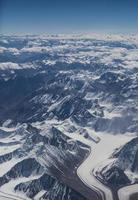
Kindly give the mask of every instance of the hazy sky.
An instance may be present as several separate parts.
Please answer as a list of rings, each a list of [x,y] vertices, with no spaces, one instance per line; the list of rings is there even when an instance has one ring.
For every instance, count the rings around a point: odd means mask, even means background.
[[[78,32],[85,31],[83,32],[93,31],[97,32],[101,31],[106,32],[138,32],[138,0],[0,0],[0,32],[5,33],[35,33],[33,34],[42,33],[67,33]]]

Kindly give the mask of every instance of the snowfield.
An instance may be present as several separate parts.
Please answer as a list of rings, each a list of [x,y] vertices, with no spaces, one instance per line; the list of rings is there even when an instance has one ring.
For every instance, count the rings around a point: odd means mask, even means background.
[[[115,135],[111,135],[104,133],[102,133],[97,136],[100,136],[100,140],[99,143],[95,144],[93,143],[91,146],[91,152],[87,159],[81,164],[77,171],[77,173],[80,179],[89,187],[93,190],[99,193],[102,197],[103,200],[105,195],[106,200],[113,200],[113,196],[111,190],[96,179],[92,171],[105,161],[110,163],[111,161],[109,158],[109,157],[115,149],[123,145],[132,139],[132,137],[120,135],[114,136]]]
[[[134,184],[134,185],[127,186],[120,189],[119,190],[118,192],[119,200],[129,200],[130,196],[136,193],[138,194],[138,184]]]
[[[6,193],[5,193],[1,191],[0,192],[0,200],[26,200],[28,199],[24,199],[20,197],[17,197],[17,196]]]

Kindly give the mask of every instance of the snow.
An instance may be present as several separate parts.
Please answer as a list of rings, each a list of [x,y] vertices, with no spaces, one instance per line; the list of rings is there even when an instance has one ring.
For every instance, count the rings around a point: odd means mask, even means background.
[[[16,130],[17,129],[13,127],[11,128],[7,128],[9,127],[2,126],[1,128],[0,126],[0,130],[2,130],[8,132],[12,132]]]
[[[27,200],[27,199],[20,197],[16,197],[18,196],[13,195],[0,191],[0,200]],[[29,199],[28,198],[28,200],[29,200]]]
[[[56,63],[56,61],[52,60],[43,60],[42,62],[46,65],[55,65]]]
[[[99,138],[98,134],[95,133],[95,131],[87,127],[84,128],[87,130],[87,131],[92,140],[97,143],[100,141],[100,136]]]
[[[84,127],[94,139],[93,141],[88,139],[84,138],[84,136],[78,134],[78,130],[80,127],[75,124],[69,119],[63,122],[57,121],[56,120],[46,121],[43,124],[43,128],[41,127],[43,130],[49,128],[50,124],[55,126],[56,127],[65,135],[69,137],[73,140],[76,140],[90,146],[91,150],[91,152],[89,156],[80,166],[77,171],[77,174],[81,180],[82,181],[90,188],[95,191],[101,194],[101,195],[104,199],[104,193],[105,195],[107,200],[113,200],[113,198],[111,190],[96,179],[93,173],[98,169],[99,170],[102,166],[106,164],[110,164],[113,160],[114,159],[109,159],[110,156],[116,148],[118,148],[123,145],[130,141],[135,136],[131,136],[133,135],[128,133],[125,135],[120,134],[114,135],[105,133],[95,132],[89,128],[88,127]],[[76,131],[72,134],[67,131],[69,127],[73,125],[76,127]],[[39,123],[35,123],[35,126],[40,127]]]
[[[21,67],[16,63],[8,62],[4,62],[6,63],[0,63],[0,68],[1,70],[10,69],[20,69]]]
[[[121,188],[121,190],[120,188],[118,192],[119,200],[129,200],[130,196],[133,194],[137,193],[138,195],[138,184],[133,184],[135,185],[131,185]]]
[[[20,162],[24,159],[17,159],[13,158],[12,160],[5,162],[0,165],[0,177],[7,173],[13,166],[14,168],[14,164],[15,165],[19,162]]]
[[[0,146],[0,156],[3,156],[1,155],[7,154],[12,152],[20,147],[20,144],[16,145],[18,144],[11,146]],[[8,144],[8,143],[7,142],[7,144]]]
[[[44,190],[40,191],[34,198],[34,200],[37,200],[44,195],[46,191]]]
[[[15,73],[15,70],[19,70],[29,68],[34,69],[43,65],[47,65],[52,66],[59,63],[68,63],[66,64],[78,63],[93,67],[95,63],[99,65],[109,65],[108,71],[114,68],[115,73],[124,74],[131,69],[138,68],[138,35],[110,34],[87,33],[85,34],[65,34],[31,36],[27,36],[28,44],[24,45],[21,49],[7,47],[0,47],[0,54],[5,57],[9,58],[8,62],[4,61],[0,63],[0,70],[2,70],[2,76],[5,80],[9,80],[9,77],[6,77],[6,70],[10,70],[11,73]],[[88,186],[102,195],[105,193],[107,199],[112,200],[113,199],[111,191],[97,180],[92,173],[92,169],[94,173],[98,168],[98,170],[104,165],[113,161],[109,157],[115,148],[125,144],[127,142],[132,138],[129,134],[125,133],[125,135],[110,135],[106,133],[96,133],[88,127],[83,127],[82,131],[81,133],[80,127],[69,119],[63,122],[55,120],[47,121],[42,125],[42,122],[35,123],[36,127],[41,128],[43,134],[48,134],[48,130],[53,126],[60,130],[62,134],[64,134],[73,140],[79,141],[90,146],[91,150],[91,154],[78,169],[77,173],[81,180]],[[86,80],[83,89],[87,88],[90,83],[100,78],[99,73],[95,73],[81,69],[79,73],[75,74],[73,70],[67,71],[60,71],[60,73],[70,73],[70,77],[73,81],[78,80]],[[115,118],[123,118],[126,113],[121,113],[122,109],[117,105],[116,108],[105,101],[104,108],[104,118],[111,120]],[[128,186],[119,190],[118,194],[120,195],[121,200],[126,200],[131,192],[136,191],[137,184],[136,186]],[[19,160],[13,159],[1,164],[0,175],[1,176],[12,168]],[[64,99],[58,102],[55,100],[49,107],[47,112],[51,112],[55,109],[60,108],[64,102],[68,100],[71,96],[66,96]],[[20,145],[4,146],[0,146],[0,156],[13,151],[20,147]],[[1,42],[10,45],[10,40],[13,41],[17,39],[26,39],[26,36],[15,36],[7,37],[8,41],[2,36]],[[42,102],[41,103],[46,104],[51,100],[51,96],[47,95],[44,95],[31,100]],[[13,137],[9,137],[1,139],[1,142],[7,143],[14,141],[21,140],[22,136],[18,134]],[[7,128],[11,121],[7,120],[0,129],[7,132],[11,133],[17,129],[15,128]],[[90,91],[89,90],[85,98],[91,100],[96,99],[95,94]],[[45,54],[44,58],[40,59],[36,56],[36,60],[34,55],[40,55],[41,54]],[[72,135],[69,131],[70,126],[73,126],[75,130]],[[85,128],[89,136],[87,140],[83,134]],[[66,84],[64,89],[70,89],[74,85]],[[22,60],[27,60],[33,56],[34,61],[24,61],[22,64]],[[137,80],[133,73],[128,78]],[[6,185],[10,188],[14,182],[11,182]],[[132,84],[132,91],[138,85]],[[93,114],[94,108],[87,110]],[[128,97],[130,91],[126,92],[125,97]],[[41,195],[45,191],[41,191],[36,198]],[[130,172],[126,172],[128,176],[131,176]],[[121,79],[119,76],[116,82],[117,82]],[[131,99],[129,99],[130,105],[132,105]],[[103,101],[98,103],[102,106]],[[51,152],[54,153],[54,151],[51,147]],[[31,152],[35,155],[35,150]],[[14,59],[16,55],[17,61]],[[110,95],[109,102],[112,97]],[[105,83],[106,79],[102,81]],[[101,97],[104,95],[102,92]],[[40,62],[38,67],[38,61]],[[117,46],[115,46],[117,41]],[[98,109],[94,111],[98,111]]]
[[[2,195],[4,194],[0,192],[0,199],[3,200],[22,200],[18,198],[18,199],[14,197],[13,199],[11,196],[7,196],[7,194]],[[4,197],[4,195],[5,195],[5,196]]]
[[[30,41],[24,46],[20,49],[14,48],[5,48],[4,46],[0,48],[0,53],[15,58],[16,55],[18,59],[23,58],[28,58],[32,55],[37,54],[43,54],[45,53],[51,56],[49,60],[49,56],[40,61],[45,65],[52,66],[59,62],[64,63],[70,64],[75,63],[79,63],[88,65],[93,63],[97,63],[106,65],[110,65],[116,67],[118,66],[118,61],[116,64],[116,60],[119,60],[119,65],[126,69],[133,68],[138,68],[138,62],[137,57],[138,51],[137,47],[138,43],[138,35],[132,35],[110,34],[87,33],[85,34],[67,34],[49,35],[29,36]],[[36,68],[35,62],[31,63],[32,62],[27,61],[27,63],[15,62],[10,62],[10,59],[9,62],[0,62],[0,70],[15,70],[31,68]],[[121,44],[116,47],[111,45],[114,41]],[[52,39],[56,40],[56,44],[55,42],[49,44],[49,40]],[[10,39],[16,39],[17,36],[13,38],[8,38],[10,44]],[[93,44],[95,40],[98,45]],[[131,48],[127,48],[128,44]],[[19,39],[22,39],[21,35]],[[23,38],[27,38],[24,35]]]
[[[131,181],[132,179],[132,183],[135,183],[136,180],[138,180],[138,173],[136,172],[134,172],[129,169],[130,170],[126,170],[124,171],[127,176]]]
[[[117,111],[110,112],[106,110],[104,112],[104,118],[111,119],[117,117],[121,117],[121,113],[120,113]]]
[[[84,136],[79,134],[78,131],[78,130],[80,127],[75,124],[77,131],[72,134],[67,131],[68,128],[72,125],[74,125],[71,121],[70,119],[65,120],[64,122],[60,121],[55,120],[57,119],[51,119],[53,120],[49,120],[43,121],[43,124],[40,123],[42,122],[38,122],[32,123],[33,126],[37,128],[42,130],[41,133],[41,135],[45,134],[46,131],[48,135],[48,133],[49,129],[53,126],[57,128],[57,129],[61,131],[61,133],[65,135],[74,140],[79,141],[87,145],[91,145],[91,140],[89,139],[84,138]],[[90,135],[93,140],[93,142],[98,142],[99,140],[98,136],[94,133],[88,129]]]
[[[9,125],[13,122],[11,121],[13,120],[9,119],[7,120],[4,122],[3,122],[2,126],[4,127],[8,127],[8,125]]]
[[[31,200],[30,198],[26,197],[26,196],[25,194],[20,192],[20,193],[17,192],[15,193],[14,189],[16,185],[21,183],[29,181],[34,180],[40,177],[40,175],[38,176],[32,176],[25,178],[27,177],[21,177],[11,181],[5,184],[1,187],[1,191],[5,193],[7,193],[12,196],[12,195],[22,199],[22,198],[26,200]]]
[[[0,199],[3,200],[7,200],[12,198],[4,197],[0,195]]]
[[[104,198],[103,196],[105,193],[106,199],[111,200],[113,200],[113,196],[111,190],[107,187],[101,183],[96,179],[92,173],[92,170],[100,164],[104,162],[105,162],[106,158],[108,163],[111,160],[108,160],[109,156],[110,156],[114,149],[124,144],[132,139],[132,137],[121,135],[114,135],[103,133],[98,134],[98,135],[101,139],[98,144],[92,143],[91,148],[91,152],[89,156],[80,166],[77,171],[77,173],[79,177],[88,187],[97,192],[100,193],[103,198]]]

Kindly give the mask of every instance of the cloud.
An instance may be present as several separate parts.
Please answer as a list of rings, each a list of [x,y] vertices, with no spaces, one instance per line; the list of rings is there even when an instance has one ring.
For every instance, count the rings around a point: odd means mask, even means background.
[[[8,62],[4,62],[6,63],[0,63],[0,70],[4,70],[13,69],[13,70],[17,69],[21,69],[21,67],[16,63]]]
[[[123,68],[134,67],[138,67],[138,57],[137,59],[138,51],[138,36],[136,35],[131,36],[127,35],[111,35],[89,34],[85,35],[81,34],[79,35],[56,35],[55,37],[50,35],[46,36],[30,36],[27,38],[28,40],[20,50],[18,46],[19,37],[18,36],[17,46],[11,48],[10,43],[10,39],[12,43],[16,38],[12,38],[8,37],[8,43],[9,47],[0,47],[0,56],[2,56],[3,63],[1,63],[1,69],[8,68],[12,68],[12,67],[17,69],[22,68],[26,68],[30,67],[32,68],[35,62],[40,61],[46,65],[54,65],[59,62],[68,64],[77,63],[93,65],[93,63],[103,64],[107,66],[113,66],[111,67],[122,66]],[[13,63],[17,61],[17,62],[21,64]],[[23,39],[21,36],[21,40]],[[33,64],[29,63],[33,62]]]
[[[8,48],[2,47],[0,47],[0,53],[4,53],[4,51]]]
[[[29,63],[25,64],[27,63],[21,64],[20,64],[12,62],[4,62],[0,63],[0,70],[17,70],[31,68],[36,68],[36,65],[32,63]]]

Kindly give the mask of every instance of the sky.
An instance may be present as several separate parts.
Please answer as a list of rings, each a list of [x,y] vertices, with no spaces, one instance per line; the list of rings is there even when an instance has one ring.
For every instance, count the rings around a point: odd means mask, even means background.
[[[0,0],[0,32],[3,34],[28,34],[61,33],[66,33],[89,32],[129,32],[133,33],[138,32],[138,0]]]

